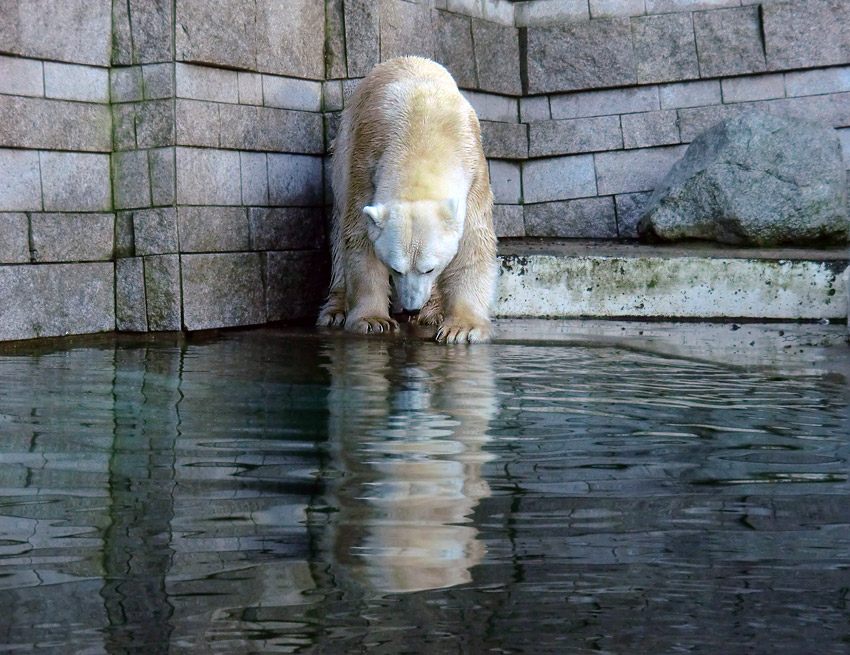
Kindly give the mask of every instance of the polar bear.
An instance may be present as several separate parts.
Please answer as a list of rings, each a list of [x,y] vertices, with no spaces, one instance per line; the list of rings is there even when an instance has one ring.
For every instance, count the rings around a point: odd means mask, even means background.
[[[399,324],[389,316],[391,283],[398,303],[409,318],[425,325],[438,325],[436,340],[449,343],[484,341],[490,339],[490,312],[496,284],[496,240],[492,220],[493,198],[486,161],[482,149],[478,119],[447,70],[435,62],[419,57],[399,57],[379,65],[361,82],[347,103],[333,148],[332,181],[335,203],[331,227],[332,272],[329,294],[316,323],[321,326],[340,326],[358,333],[395,331]]]

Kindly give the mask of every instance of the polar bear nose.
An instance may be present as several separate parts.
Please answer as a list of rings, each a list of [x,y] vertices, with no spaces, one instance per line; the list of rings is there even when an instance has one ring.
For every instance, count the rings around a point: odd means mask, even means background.
[[[420,312],[420,309],[410,309],[404,308],[403,311],[404,314],[409,317],[413,317],[417,316]]]

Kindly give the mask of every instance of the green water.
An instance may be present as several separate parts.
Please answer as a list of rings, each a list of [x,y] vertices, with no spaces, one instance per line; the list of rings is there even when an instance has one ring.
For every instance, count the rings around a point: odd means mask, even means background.
[[[181,344],[134,343],[0,357],[0,653],[100,653],[846,653],[850,648],[850,487],[848,483],[850,388],[842,376],[771,374],[606,348],[493,344],[451,348],[417,340],[328,337],[260,329]]]

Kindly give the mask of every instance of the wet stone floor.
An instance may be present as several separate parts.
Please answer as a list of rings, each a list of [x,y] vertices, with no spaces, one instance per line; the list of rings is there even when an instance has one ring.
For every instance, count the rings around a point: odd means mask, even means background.
[[[263,329],[182,342],[114,342],[0,356],[0,653],[122,653],[575,653],[850,653],[850,450],[850,389],[846,377],[807,371],[788,373],[670,357],[609,346],[498,343],[450,348],[417,339],[349,338]]]

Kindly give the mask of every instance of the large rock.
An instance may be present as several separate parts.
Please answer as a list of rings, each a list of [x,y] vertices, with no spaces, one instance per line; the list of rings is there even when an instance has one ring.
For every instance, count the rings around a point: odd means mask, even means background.
[[[642,238],[667,240],[704,239],[739,245],[766,246],[846,243],[850,227],[848,222],[846,176],[838,135],[834,130],[809,122],[756,113],[723,121],[699,135],[653,193],[637,229]]]

